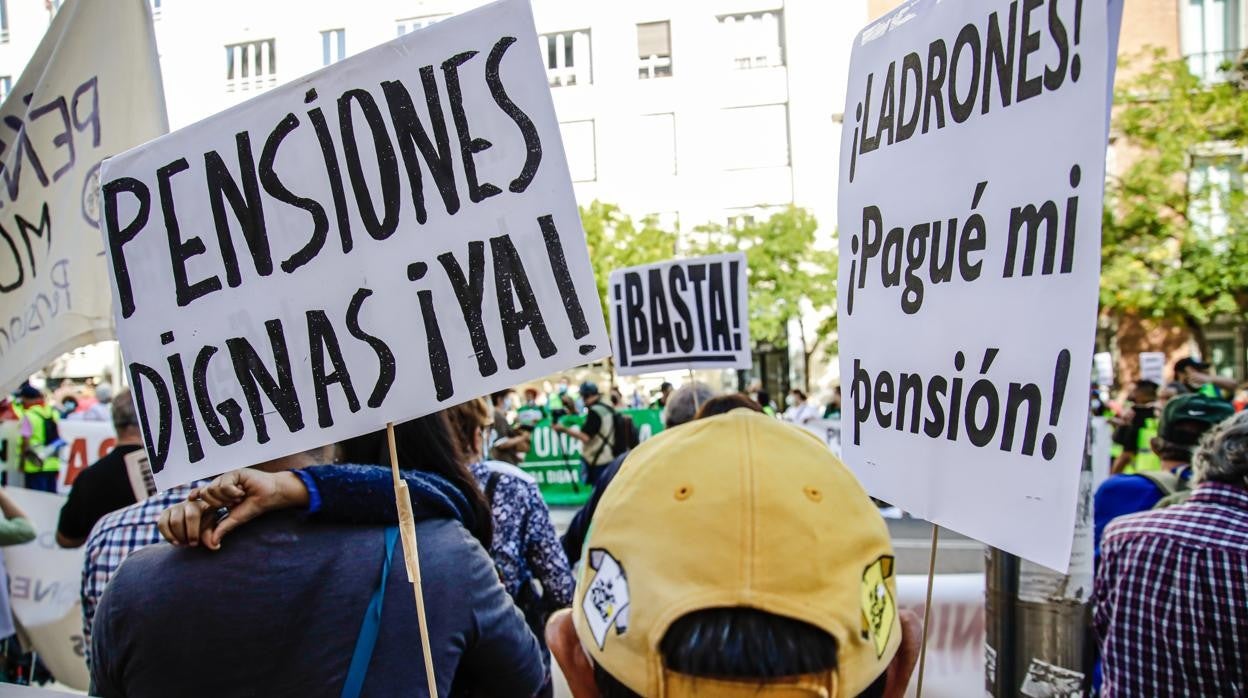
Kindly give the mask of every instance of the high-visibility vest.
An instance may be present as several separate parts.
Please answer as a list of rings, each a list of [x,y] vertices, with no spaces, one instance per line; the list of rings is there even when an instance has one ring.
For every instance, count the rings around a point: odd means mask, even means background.
[[[37,460],[28,458],[26,453],[20,455],[23,472],[33,474],[43,472],[59,472],[61,465],[61,460],[56,448],[47,442],[48,428],[48,421],[58,422],[58,416],[55,410],[46,405],[37,405],[23,410],[22,417],[30,422],[31,426],[30,448],[38,456]]]
[[[1136,453],[1131,463],[1124,469],[1124,473],[1141,473],[1161,470],[1161,460],[1153,451],[1151,447],[1151,441],[1157,435],[1158,423],[1157,418],[1148,418],[1138,431],[1138,437]]]

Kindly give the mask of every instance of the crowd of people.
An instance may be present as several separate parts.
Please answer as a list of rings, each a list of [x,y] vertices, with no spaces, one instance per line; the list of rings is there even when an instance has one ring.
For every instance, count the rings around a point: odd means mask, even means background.
[[[430,655],[439,695],[552,696],[552,660],[576,696],[723,695],[901,696],[916,658],[918,620],[897,606],[890,536],[875,504],[823,441],[792,425],[839,415],[839,390],[822,412],[795,389],[779,414],[760,384],[723,395],[701,383],[662,386],[650,404],[662,410],[663,432],[640,444],[618,394],[588,381],[545,396],[532,387],[503,391],[395,426],[396,453],[415,516]],[[189,694],[389,695],[420,690],[427,678],[402,549],[386,432],[380,431],[175,488],[140,501],[130,485],[125,459],[143,447],[132,395],[124,389],[106,403],[118,436],[114,449],[78,475],[61,512],[55,541],[63,547],[85,546],[82,593],[84,647],[96,695],[157,696],[195,676]],[[1229,388],[1207,375],[1201,363],[1185,359],[1175,366],[1176,384],[1136,383],[1116,414],[1114,472],[1096,491],[1094,504],[1096,577],[1092,612],[1100,653],[1095,678],[1101,695],[1235,695],[1248,685],[1248,414],[1237,411]],[[560,536],[536,481],[521,467],[539,421],[580,442],[585,474],[593,493]],[[43,469],[38,455],[59,417],[44,414],[42,394],[23,385],[15,401],[36,477]],[[24,512],[0,492],[0,545],[19,544],[36,535]]]

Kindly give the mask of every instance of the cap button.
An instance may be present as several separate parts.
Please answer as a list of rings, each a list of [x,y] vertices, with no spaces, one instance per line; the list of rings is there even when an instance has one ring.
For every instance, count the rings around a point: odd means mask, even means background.
[[[808,499],[814,502],[821,502],[823,498],[823,494],[821,490],[816,487],[807,485],[802,489]]]

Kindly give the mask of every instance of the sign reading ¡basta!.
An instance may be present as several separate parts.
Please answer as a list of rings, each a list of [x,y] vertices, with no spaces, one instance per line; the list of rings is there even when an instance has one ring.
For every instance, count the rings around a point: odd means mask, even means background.
[[[103,173],[104,228],[113,275],[118,335],[128,362],[152,468],[161,488],[347,438],[606,355],[610,351],[529,6],[524,0],[503,0],[385,44],[105,162]]]

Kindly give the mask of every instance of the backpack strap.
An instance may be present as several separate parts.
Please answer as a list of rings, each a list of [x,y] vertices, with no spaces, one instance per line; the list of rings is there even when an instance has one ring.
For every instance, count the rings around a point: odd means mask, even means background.
[[[1188,482],[1182,475],[1183,469],[1173,471],[1155,471],[1137,472],[1136,475],[1150,480],[1161,492],[1164,499],[1189,489]]]
[[[385,529],[384,541],[385,551],[379,582],[366,609],[341,694],[342,698],[357,698],[361,693],[368,668],[378,638],[385,592],[398,533],[398,526],[390,526]]]
[[[498,482],[501,476],[499,472],[491,470],[487,476],[484,488],[484,492],[487,500],[492,509],[494,502],[494,497]]]

